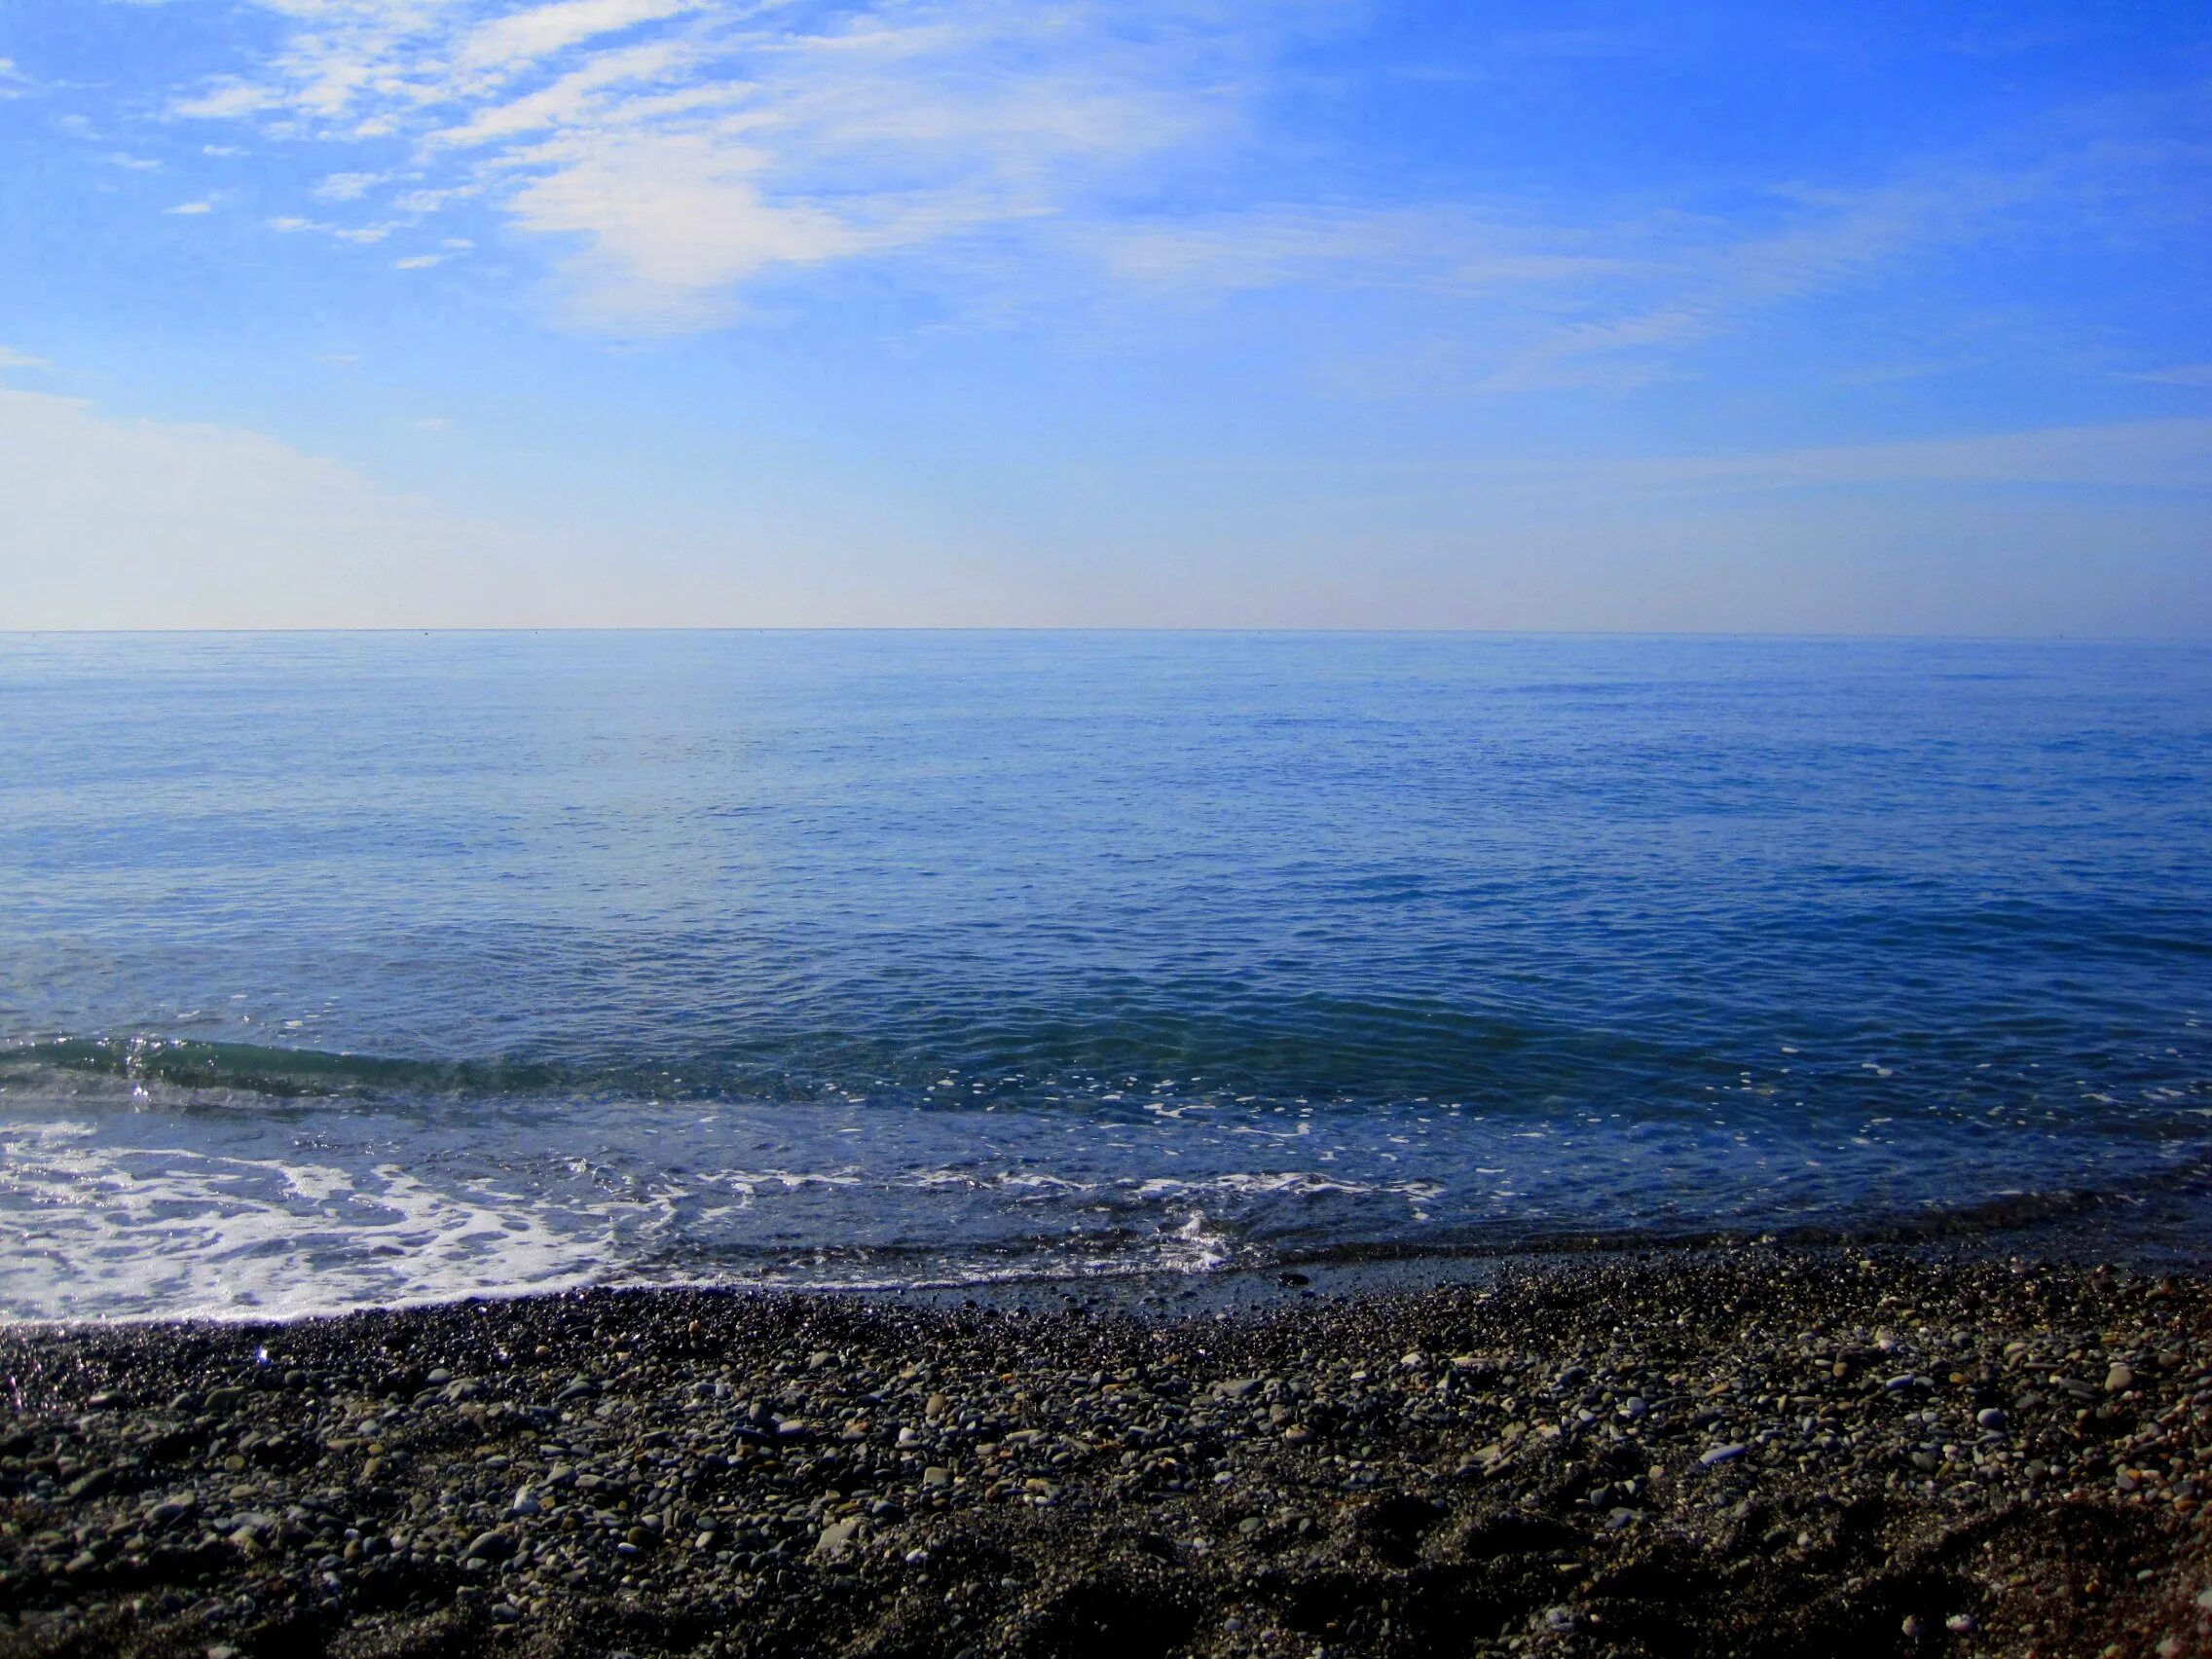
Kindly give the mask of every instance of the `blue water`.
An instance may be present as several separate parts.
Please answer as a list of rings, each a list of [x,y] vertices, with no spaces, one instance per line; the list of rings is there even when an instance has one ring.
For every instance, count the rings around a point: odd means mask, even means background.
[[[0,1311],[18,1316],[283,1312],[578,1282],[886,1283],[1220,1267],[1394,1251],[1955,1221],[2056,1209],[2194,1226],[2212,1124],[2212,650],[2194,646],[1397,636],[608,634],[0,638]]]

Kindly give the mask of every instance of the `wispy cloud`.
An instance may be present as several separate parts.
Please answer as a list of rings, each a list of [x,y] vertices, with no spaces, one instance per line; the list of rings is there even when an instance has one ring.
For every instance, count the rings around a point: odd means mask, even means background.
[[[15,369],[38,369],[50,366],[47,360],[0,346],[0,371]]]
[[[313,195],[318,200],[328,202],[347,202],[360,199],[376,186],[387,181],[385,175],[372,172],[342,172],[329,175],[313,188]]]
[[[455,60],[462,71],[510,71],[588,41],[699,9],[696,0],[558,0],[493,18],[470,29],[461,40]]]
[[[1610,459],[1583,457],[1569,461],[1486,464],[1462,470],[1461,481],[1475,490],[1524,489],[1543,495],[1611,496],[1654,504],[1668,498],[1819,490],[1910,487],[2062,487],[2199,494],[2212,492],[2212,419],[2175,419],[2048,427],[1896,442]]]
[[[1562,389],[1627,389],[1679,377],[1674,362],[1689,348],[1738,330],[1768,310],[1875,280],[1944,251],[2001,236],[2049,203],[2057,186],[2047,170],[1960,166],[1853,191],[1777,184],[1724,215],[1654,210],[1609,217],[1593,202],[1579,222],[1540,214],[1531,206],[1503,200],[1476,205],[1306,208],[1290,205],[1178,220],[1092,225],[1077,234],[1124,280],[1190,294],[1319,284],[1404,289],[1465,303],[1450,343],[1430,339],[1334,363],[1324,378],[1355,395],[1514,393]]]
[[[1314,207],[1285,204],[1216,215],[1095,226],[1079,233],[1083,242],[1122,278],[1177,290],[1233,291],[1315,282],[1418,288],[1441,294],[1473,294],[1530,285],[1589,285],[1643,270],[1641,256],[1608,245],[1586,231],[1538,222],[1501,206],[1486,212],[1464,206]]]
[[[963,278],[972,305],[1004,274],[1083,271],[1113,293],[1218,298],[1293,285],[1407,290],[1461,307],[1460,391],[1636,387],[1671,378],[1689,351],[1779,307],[1889,277],[1943,252],[2013,234],[2108,200],[2142,165],[2081,124],[2009,151],[1895,159],[1888,173],[1847,181],[1734,178],[1719,205],[1581,197],[1437,201],[1377,193],[1355,203],[1286,199],[1281,166],[1254,166],[1267,194],[1158,188],[1164,179],[1220,181],[1266,149],[1269,101],[1289,50],[1364,13],[1360,0],[1163,0],[1140,9],[1088,0],[240,0],[275,16],[279,45],[253,68],[182,91],[171,113],[325,144],[340,158],[309,194],[320,206],[277,221],[366,245],[477,203],[550,253],[562,314],[586,329],[643,335],[726,321],[780,277],[861,261],[931,261]],[[1496,35],[1470,71],[1501,75],[1528,58],[1590,63],[1676,49],[1641,32],[1567,27]]]
[[[1595,239],[1634,254],[1636,265],[1652,278],[1599,311],[1540,331],[1484,381],[1484,389],[1498,391],[1642,385],[1661,374],[1660,356],[1731,331],[1772,307],[1866,282],[1934,254],[1989,240],[2048,203],[2063,182],[2048,166],[1954,166],[1856,190],[1776,186],[1742,215],[1724,220],[1677,213],[1615,227]]]
[[[1757,456],[1680,460],[1629,468],[1626,476],[1659,485],[1780,488],[1897,484],[1972,484],[2073,486],[2202,492],[2212,489],[2212,420],[2171,420],[2071,426],[1909,442],[1802,449]]]
[[[2118,378],[2146,383],[2185,387],[2212,388],[2212,362],[2175,365],[2149,371],[2141,371],[2122,374]]]
[[[259,71],[197,87],[173,105],[182,118],[252,121],[279,136],[404,144],[414,159],[405,186],[415,214],[434,213],[454,192],[488,192],[521,230],[566,240],[572,311],[586,321],[621,329],[691,326],[727,313],[739,285],[774,270],[915,249],[992,228],[1045,222],[1078,211],[1088,192],[1165,152],[1236,126],[1246,86],[1240,68],[1292,19],[1331,8],[1301,0],[1259,23],[1211,0],[1170,0],[1137,20],[1100,0],[1035,6],[1009,0],[881,0],[809,22],[797,8],[737,0],[564,0],[499,12],[461,0],[258,0],[291,25],[282,49]],[[320,194],[371,195],[367,174],[342,172]]]

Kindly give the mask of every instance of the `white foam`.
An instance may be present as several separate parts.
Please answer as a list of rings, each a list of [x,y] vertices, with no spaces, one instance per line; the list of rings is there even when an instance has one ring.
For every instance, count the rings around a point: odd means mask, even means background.
[[[267,1112],[142,1110],[79,1096],[7,1100],[0,1121],[0,1319],[196,1317],[259,1319],[604,1284],[947,1284],[1074,1273],[1209,1272],[1275,1247],[1403,1235],[1404,1228],[1516,1231],[1563,1215],[1619,1228],[1694,1213],[1723,1221],[1810,1214],[1912,1161],[1919,1131],[1877,1119],[1814,1145],[1720,1124],[1651,1124],[1614,1142],[1509,1119],[1420,1138],[1394,1169],[1403,1123],[1346,1114],[1298,1128],[1299,1143],[1255,1140],[1235,1118],[1104,1122],[1018,1112],[980,1127],[977,1116],[782,1111],[739,1103],[656,1109],[646,1102],[485,1104],[401,1115],[344,1104]],[[2048,1157],[2118,1166],[2124,1143],[2065,1140],[2052,1129]]]
[[[1303,1170],[1264,1172],[1232,1172],[1198,1178],[1152,1177],[1131,1184],[1139,1198],[1154,1198],[1208,1194],[1250,1196],[1319,1197],[1329,1195],[1359,1196],[1393,1195],[1419,1201],[1434,1200],[1445,1189],[1433,1181],[1366,1182]]]
[[[350,1172],[331,1165],[206,1154],[183,1147],[93,1149],[75,1125],[9,1125],[0,1148],[0,1309],[15,1319],[48,1320],[92,1317],[289,1318],[366,1306],[441,1301],[473,1294],[560,1288],[592,1279],[605,1261],[588,1239],[561,1233],[548,1219],[470,1182],[440,1190],[391,1165]]]

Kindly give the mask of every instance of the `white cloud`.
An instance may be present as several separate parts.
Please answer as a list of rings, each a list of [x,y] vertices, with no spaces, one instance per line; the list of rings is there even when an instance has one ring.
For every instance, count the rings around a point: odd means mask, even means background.
[[[212,202],[205,200],[200,200],[175,204],[164,210],[169,216],[196,216],[209,214],[212,210]]]
[[[441,264],[450,256],[443,254],[427,254],[403,257],[392,262],[394,269],[404,271],[424,270]]]
[[[0,346],[0,371],[15,369],[38,369],[50,366],[47,360]]]
[[[1736,181],[1725,207],[1582,201],[1578,218],[1543,222],[1571,193],[1513,204],[1393,201],[1362,208],[1285,200],[1192,218],[1130,206],[1133,196],[1174,199],[1179,167],[1206,188],[1264,164],[1276,184],[1295,169],[1294,149],[1265,165],[1264,108],[1283,55],[1364,14],[1362,0],[853,0],[829,8],[783,0],[246,0],[276,17],[280,44],[255,70],[193,88],[171,106],[176,115],[248,123],[275,137],[408,152],[396,172],[336,171],[318,194],[397,192],[380,210],[416,221],[479,197],[559,262],[566,313],[588,327],[628,334],[706,326],[742,311],[745,294],[777,276],[860,260],[933,259],[978,290],[1002,271],[1105,271],[1127,293],[1215,296],[1293,284],[1385,285],[1462,302],[1462,331],[1485,339],[1459,375],[1462,391],[1637,386],[1674,375],[1667,362],[1780,305],[1891,276],[1938,251],[2034,227],[2117,190],[2144,188],[2127,151],[2077,127],[2012,152],[1947,156],[1847,190],[1794,180]],[[1507,58],[1644,50],[1641,37],[1567,27],[1497,40]]]
[[[346,202],[359,199],[375,186],[385,181],[385,175],[371,172],[340,172],[326,176],[312,192],[317,200],[329,202]]]
[[[627,330],[691,326],[728,313],[738,288],[773,270],[928,248],[981,230],[1046,226],[1083,214],[1092,191],[1179,147],[1237,130],[1253,77],[1242,72],[1282,35],[1334,13],[1347,0],[1298,0],[1260,16],[1211,0],[1163,0],[1137,18],[1103,0],[872,0],[810,26],[796,9],[750,0],[562,0],[493,14],[469,0],[258,0],[291,25],[280,49],[261,71],[203,86],[172,106],[178,116],[248,121],[284,137],[400,139],[414,147],[418,171],[405,212],[432,212],[455,192],[486,191],[522,230],[566,240],[572,313],[598,326]]]
[[[577,309],[587,319],[616,328],[625,325],[688,326],[719,314],[723,296],[736,284],[776,264],[806,265],[853,254],[868,245],[868,233],[832,211],[806,205],[778,206],[765,200],[758,181],[768,163],[760,153],[697,133],[643,133],[619,143],[584,146],[516,194],[511,208],[523,228],[541,233],[572,233],[590,243],[575,269],[582,279]]]
[[[305,219],[293,211],[268,221],[268,228],[287,238],[309,232],[360,247],[370,247],[387,240],[394,231],[404,227],[389,222],[382,226],[340,226],[325,219]]]
[[[606,106],[605,92],[625,83],[650,82],[693,63],[693,53],[678,42],[658,42],[606,53],[543,88],[501,103],[487,104],[464,122],[430,134],[430,142],[444,147],[472,148],[514,136],[573,124],[600,115]],[[694,102],[734,101],[739,94],[709,88]]]
[[[196,95],[178,100],[173,107],[174,113],[187,118],[218,120],[237,118],[278,107],[283,99],[276,88],[256,86],[234,78],[228,78],[211,85]]]
[[[492,19],[474,28],[461,40],[456,58],[463,69],[509,68],[542,58],[583,42],[695,10],[694,0],[560,0]]]

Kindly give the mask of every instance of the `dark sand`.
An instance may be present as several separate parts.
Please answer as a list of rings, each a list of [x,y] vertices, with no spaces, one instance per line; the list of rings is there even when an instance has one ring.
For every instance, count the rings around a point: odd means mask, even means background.
[[[1763,1247],[1514,1267],[1477,1285],[1338,1299],[1282,1291],[1276,1307],[1172,1318],[918,1307],[881,1300],[679,1292],[598,1293],[374,1314],[279,1326],[144,1326],[0,1332],[0,1653],[943,1655],[1877,1654],[2212,1654],[2212,1573],[2202,1501],[2212,1494],[2212,1280],[1885,1250]]]

